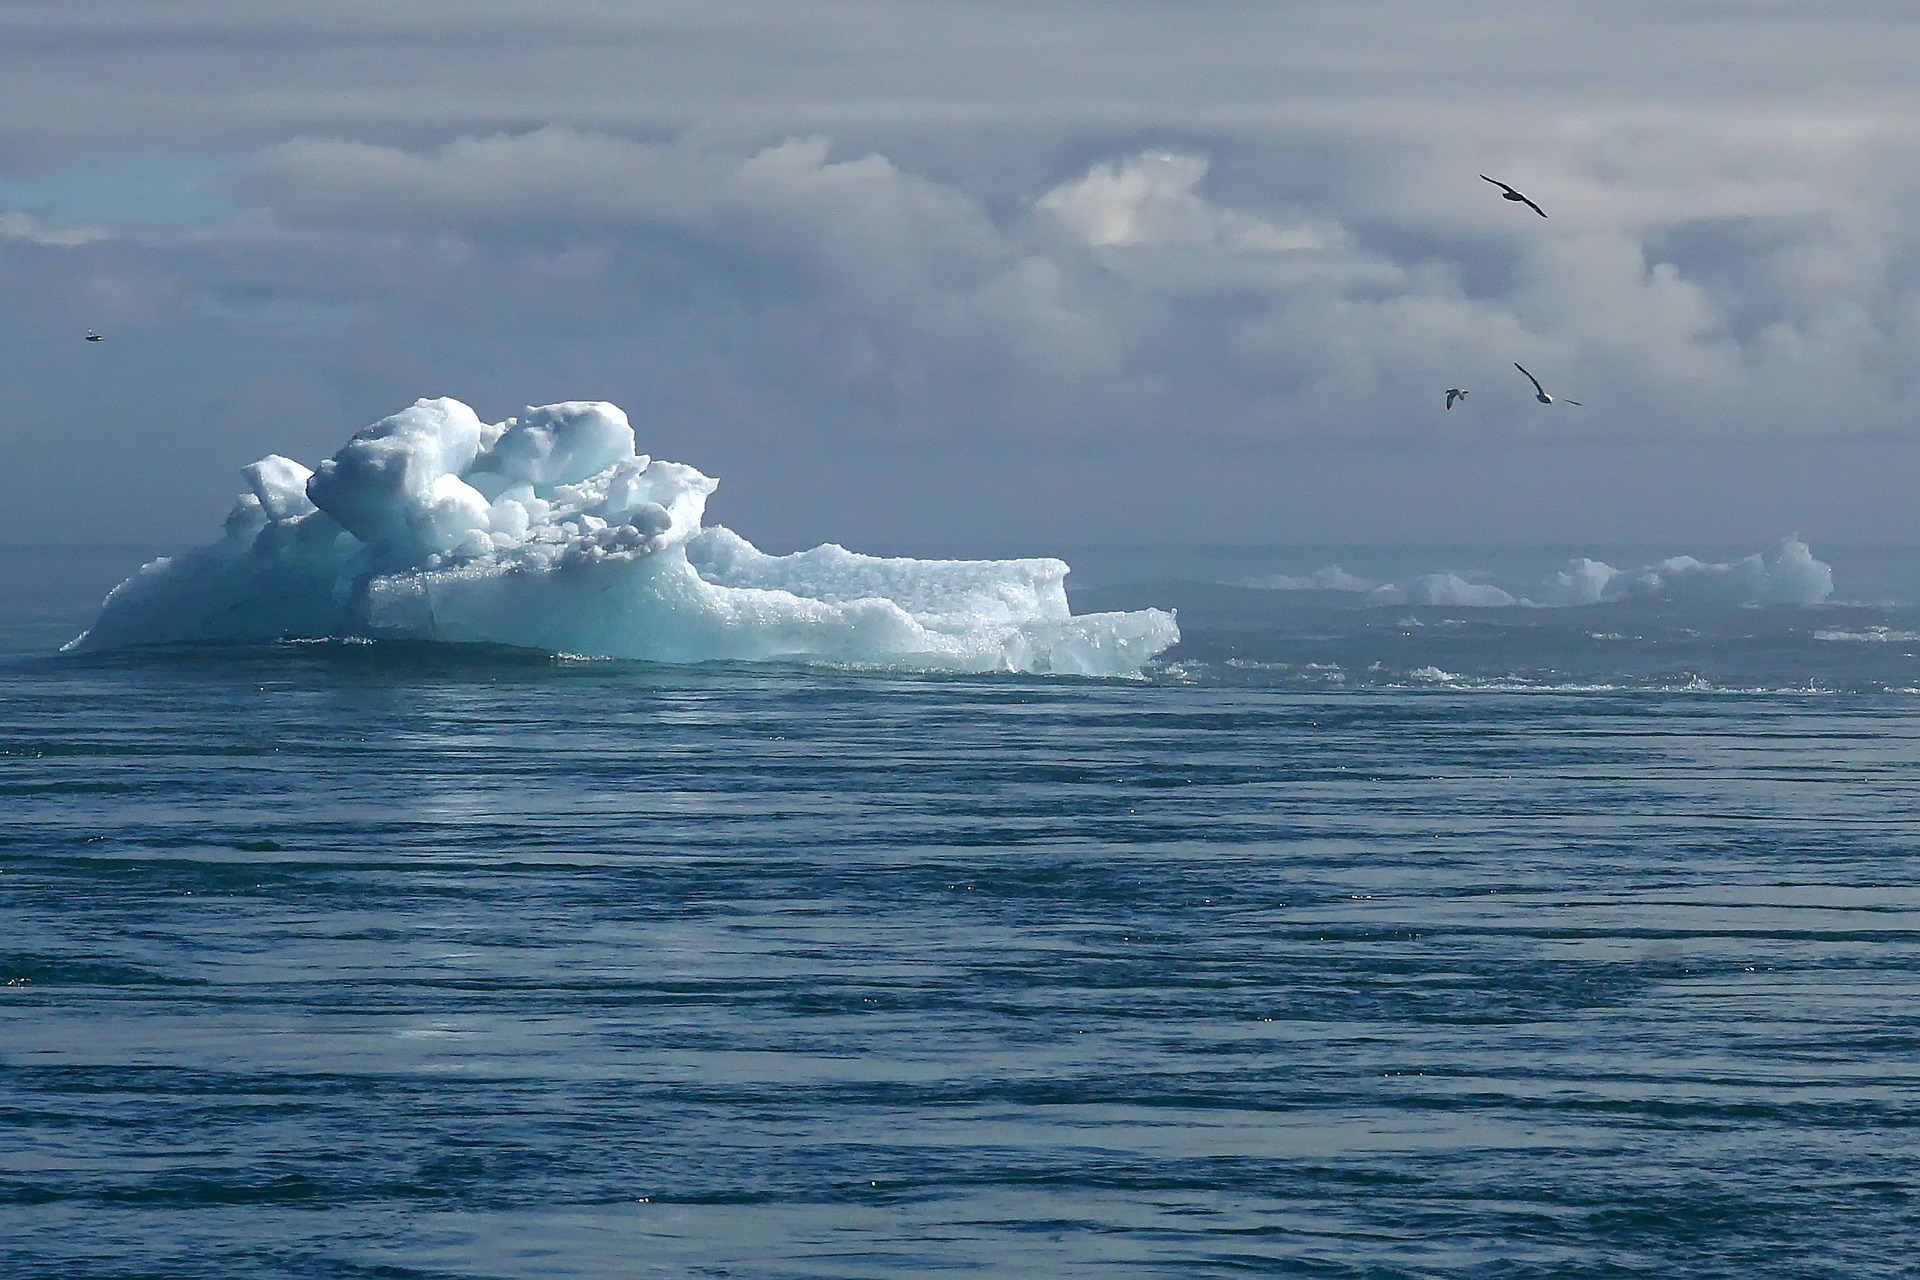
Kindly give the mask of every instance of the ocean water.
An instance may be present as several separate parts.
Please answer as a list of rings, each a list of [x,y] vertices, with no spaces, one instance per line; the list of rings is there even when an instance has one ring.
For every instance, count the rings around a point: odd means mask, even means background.
[[[1563,550],[1198,549],[1069,551],[1077,609],[1178,606],[1184,642],[1137,680],[957,677],[783,666],[671,668],[420,645],[309,643],[56,656],[137,553],[17,549],[0,555],[0,1275],[77,1277],[1128,1276],[1911,1276],[1920,1235],[1920,550],[1817,548],[1835,591],[1817,606],[1660,597],[1564,609],[1391,604],[1361,592],[1253,588],[1332,566],[1375,583],[1434,573],[1525,585],[1564,561]],[[1669,549],[1614,549],[1609,564],[1648,564]]]

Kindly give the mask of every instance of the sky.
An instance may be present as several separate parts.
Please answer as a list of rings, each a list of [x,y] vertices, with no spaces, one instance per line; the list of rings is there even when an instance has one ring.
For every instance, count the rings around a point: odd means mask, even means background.
[[[709,514],[773,551],[832,541],[875,552],[970,547],[1037,553],[1085,543],[1499,543],[1757,547],[1796,532],[1813,543],[1920,542],[1911,495],[1920,464],[1920,30],[1908,2],[1433,0],[732,0],[350,0],[302,8],[223,0],[0,3],[0,543],[191,545],[214,537],[249,461],[276,452],[315,465],[359,429],[423,397],[453,395],[495,422],[531,404],[605,398],[629,411],[642,449],[721,477]],[[1537,404],[1515,361],[1582,406]],[[1504,201],[1481,173],[1512,182],[1550,215]]]

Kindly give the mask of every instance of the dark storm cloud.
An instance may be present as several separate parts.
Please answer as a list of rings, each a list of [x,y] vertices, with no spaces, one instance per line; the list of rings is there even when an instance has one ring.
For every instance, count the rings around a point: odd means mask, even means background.
[[[85,418],[9,475],[4,538],[37,529],[63,476],[91,467],[128,528],[218,503],[234,466],[266,451],[329,453],[347,431],[421,394],[459,394],[493,417],[532,401],[602,395],[628,405],[653,451],[703,464],[813,528],[831,513],[876,528],[891,493],[946,493],[917,512],[942,537],[1027,500],[1018,473],[1054,477],[1045,528],[1188,530],[1188,536],[1553,534],[1568,505],[1520,495],[1540,483],[1605,502],[1624,468],[1693,467],[1701,505],[1675,526],[1745,533],[1780,456],[1842,440],[1858,459],[1908,440],[1920,350],[1914,28],[1902,6],[1417,4],[595,4],[339,5],[298,12],[222,3],[155,5],[11,5],[0,16],[0,280],[14,301],[0,328],[21,352],[94,324],[113,329],[107,349],[34,362],[17,398],[38,421]],[[1517,359],[1590,408],[1541,415],[1510,368]],[[1545,223],[1500,201],[1478,173],[1515,180],[1552,213]],[[1487,516],[1419,499],[1422,479],[1497,507]],[[172,456],[111,447],[157,429],[195,442]],[[1240,482],[1264,466],[1295,510],[1279,512]],[[1474,386],[1470,411],[1434,420],[1437,388]],[[1672,514],[1618,495],[1615,524]],[[1837,498],[1786,509],[1783,521],[1849,510]],[[753,467],[808,477],[782,491]]]

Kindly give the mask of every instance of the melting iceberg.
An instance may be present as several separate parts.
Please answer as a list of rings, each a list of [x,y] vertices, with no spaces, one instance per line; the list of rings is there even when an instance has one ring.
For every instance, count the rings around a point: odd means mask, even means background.
[[[1069,566],[1057,560],[939,561],[867,557],[830,545],[786,556],[764,554],[726,527],[703,526],[704,505],[718,483],[692,467],[636,454],[634,431],[620,408],[601,402],[555,403],[498,424],[484,424],[465,403],[427,399],[364,430],[315,471],[275,454],[243,469],[246,485],[218,542],[180,556],[152,561],[109,594],[94,625],[66,648],[94,650],[145,644],[334,637],[371,637],[494,644],[581,655],[672,662],[786,659],[952,671],[1013,671],[1106,676],[1132,673],[1180,638],[1172,614],[1158,610],[1071,616],[1063,585]]]

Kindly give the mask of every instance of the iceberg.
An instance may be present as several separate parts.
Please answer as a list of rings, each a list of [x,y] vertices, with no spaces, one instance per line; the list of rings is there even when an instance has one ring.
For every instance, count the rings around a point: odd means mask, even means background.
[[[1129,676],[1180,639],[1174,615],[1157,609],[1073,616],[1065,592],[1066,563],[1050,558],[984,561],[868,557],[831,544],[789,555],[768,555],[726,527],[703,525],[705,502],[719,482],[692,467],[637,454],[635,432],[621,408],[601,401],[540,406],[499,424],[486,424],[463,402],[428,398],[365,429],[314,470],[275,454],[242,469],[245,485],[217,542],[149,563],[109,593],[93,626],[66,646],[69,652],[184,643],[368,637],[508,646],[572,655],[678,663],[787,660],[934,671]]]
[[[1542,604],[1577,605],[1648,599],[1695,603],[1725,603],[1749,605],[1813,605],[1825,601],[1833,591],[1832,567],[1816,559],[1807,545],[1796,534],[1759,553],[1726,563],[1704,562],[1690,555],[1675,556],[1634,570],[1622,570],[1590,558],[1575,559],[1541,586]]]
[[[1509,582],[1510,590],[1451,570],[1424,574],[1399,583],[1367,579],[1330,564],[1308,575],[1275,574],[1241,580],[1243,586],[1264,590],[1307,593],[1323,598],[1347,597],[1362,605],[1559,608],[1630,602],[1658,602],[1682,605],[1817,605],[1829,599],[1834,589],[1832,567],[1814,557],[1810,547],[1794,534],[1764,550],[1731,562],[1709,562],[1684,554],[1633,569],[1620,569],[1594,558],[1576,558],[1532,588]]]

